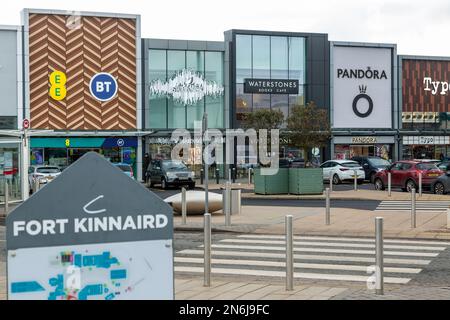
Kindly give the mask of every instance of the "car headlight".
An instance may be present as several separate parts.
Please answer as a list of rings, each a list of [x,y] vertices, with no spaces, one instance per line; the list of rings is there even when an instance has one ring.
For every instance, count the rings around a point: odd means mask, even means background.
[[[46,183],[47,183],[47,179],[45,178],[39,178],[39,183],[43,184]]]
[[[192,171],[190,173],[190,178],[194,179],[195,177],[195,173],[196,172]]]

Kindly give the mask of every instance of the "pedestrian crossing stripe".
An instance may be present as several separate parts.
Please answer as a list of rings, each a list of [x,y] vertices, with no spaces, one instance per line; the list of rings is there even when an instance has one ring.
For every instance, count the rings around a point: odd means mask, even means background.
[[[369,282],[373,273],[370,268],[375,264],[374,240],[367,238],[335,237],[316,236],[294,236],[294,277],[303,279],[345,281]],[[283,278],[285,277],[285,263],[286,256],[284,235],[243,234],[236,237],[224,239],[213,243],[211,252],[212,274]],[[406,284],[426,266],[444,250],[450,246],[450,242],[398,239],[386,239],[384,249],[384,283],[399,284]],[[192,249],[187,249],[176,252],[174,259],[175,272],[188,273],[204,273],[203,258],[204,253],[203,246]]]
[[[428,212],[437,213],[445,211],[450,207],[450,201],[444,201],[440,200],[438,201],[416,200],[416,211],[424,211]],[[375,211],[411,211],[411,200],[385,200],[380,202],[378,206],[376,207]]]

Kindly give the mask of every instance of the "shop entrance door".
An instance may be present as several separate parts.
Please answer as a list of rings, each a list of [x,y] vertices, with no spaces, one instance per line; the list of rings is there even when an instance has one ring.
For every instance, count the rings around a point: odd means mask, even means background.
[[[99,153],[101,153],[99,148],[69,148],[68,151],[68,164],[70,165],[81,157],[86,153],[92,151]]]

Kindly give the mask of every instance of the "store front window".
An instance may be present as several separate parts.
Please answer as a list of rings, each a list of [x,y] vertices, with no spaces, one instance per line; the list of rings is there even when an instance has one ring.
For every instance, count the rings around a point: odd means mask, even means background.
[[[356,156],[373,156],[380,157],[387,160],[392,160],[392,145],[386,144],[364,145],[343,145],[339,144],[334,146],[334,159],[344,160],[349,159]]]
[[[450,136],[404,136],[403,139],[403,159],[431,159],[442,160],[450,158]]]
[[[290,111],[295,105],[303,105],[305,101],[305,38],[299,37],[251,35],[237,34],[235,43],[236,45],[236,53],[235,106],[236,110],[235,115],[238,128],[245,118],[246,114],[259,109],[270,109],[279,110],[283,112],[286,119],[289,115]],[[244,92],[244,84],[247,79],[271,79],[298,80],[299,85],[297,94],[274,94],[248,93]]]
[[[20,161],[20,151],[19,144],[8,143],[6,144],[0,144],[0,184],[1,182],[0,190],[2,197],[5,193],[5,182],[8,183],[9,197],[10,200],[21,200],[21,184]]]

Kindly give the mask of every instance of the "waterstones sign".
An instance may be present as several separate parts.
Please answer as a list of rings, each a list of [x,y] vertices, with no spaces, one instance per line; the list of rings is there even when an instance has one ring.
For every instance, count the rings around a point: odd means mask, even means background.
[[[272,94],[299,94],[299,80],[279,79],[244,79],[244,93],[249,93]]]

